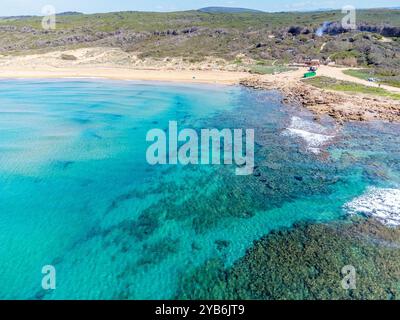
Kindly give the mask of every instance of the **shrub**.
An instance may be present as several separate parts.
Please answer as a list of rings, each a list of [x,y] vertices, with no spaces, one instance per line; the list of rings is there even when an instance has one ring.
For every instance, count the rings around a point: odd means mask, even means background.
[[[348,58],[358,58],[360,55],[360,53],[356,51],[352,50],[347,50],[349,51],[344,51],[335,53],[331,55],[331,59],[336,61]]]
[[[346,58],[340,59],[335,60],[338,65],[340,65],[352,67],[356,67],[358,64],[357,59],[354,57],[350,57]]]
[[[303,27],[297,26],[291,26],[288,31],[290,33],[295,36],[300,35],[303,29]]]
[[[77,57],[73,55],[66,54],[62,54],[61,57],[62,60],[74,61],[77,60]]]
[[[358,61],[357,58],[360,57],[360,53],[356,51],[352,50],[348,50],[350,51],[344,51],[336,53],[334,53],[330,58],[338,64],[347,66],[354,67],[358,65]]]

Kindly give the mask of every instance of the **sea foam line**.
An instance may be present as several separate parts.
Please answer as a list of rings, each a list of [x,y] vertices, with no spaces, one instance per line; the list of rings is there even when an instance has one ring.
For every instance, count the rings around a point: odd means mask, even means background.
[[[344,207],[350,215],[362,214],[368,217],[373,217],[385,225],[393,227],[400,226],[400,189],[381,188],[371,187],[370,186],[364,194],[347,203]]]

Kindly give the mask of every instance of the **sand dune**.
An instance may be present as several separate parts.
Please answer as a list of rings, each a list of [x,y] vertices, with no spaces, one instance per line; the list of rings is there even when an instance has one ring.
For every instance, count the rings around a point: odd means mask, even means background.
[[[105,48],[87,48],[67,51],[59,51],[43,54],[36,54],[21,56],[0,56],[0,77],[5,78],[60,78],[79,77],[102,78],[125,80],[144,80],[190,82],[230,84],[235,84],[248,75],[244,72],[236,71],[237,67],[221,59],[207,59],[203,62],[191,63],[180,58],[152,59],[140,59],[133,53],[127,53],[119,49]],[[66,60],[61,57],[65,54],[76,58],[76,60]]]

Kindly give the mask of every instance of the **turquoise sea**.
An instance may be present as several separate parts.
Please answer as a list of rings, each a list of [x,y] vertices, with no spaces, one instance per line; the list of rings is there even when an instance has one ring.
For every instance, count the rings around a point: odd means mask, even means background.
[[[400,125],[379,122],[338,125],[327,119],[316,122],[310,113],[294,105],[282,105],[279,92],[257,91],[237,86],[150,83],[72,79],[68,80],[1,80],[0,88],[0,299],[169,299],[175,296],[181,279],[210,258],[222,258],[227,267],[243,256],[253,242],[272,231],[306,221],[327,222],[348,219],[349,215],[346,204],[373,190],[380,190],[380,200],[390,199],[394,204],[377,213],[393,215],[400,214],[395,198],[400,187]],[[235,166],[183,166],[179,165],[151,166],[146,162],[146,133],[153,128],[167,129],[169,121],[177,121],[180,128],[254,128],[256,144],[255,172],[249,176],[235,176]],[[42,269],[46,264],[56,267],[56,290],[42,290]]]

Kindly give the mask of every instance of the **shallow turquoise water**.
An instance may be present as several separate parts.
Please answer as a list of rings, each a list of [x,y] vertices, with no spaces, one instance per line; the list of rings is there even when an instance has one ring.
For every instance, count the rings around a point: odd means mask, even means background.
[[[369,186],[399,188],[400,178],[399,125],[382,123],[354,124],[337,127],[327,120],[320,125],[315,125],[310,114],[294,106],[282,106],[279,93],[255,91],[239,87],[78,80],[62,81],[47,81],[3,80],[0,86],[0,298],[67,299],[172,299],[183,275],[212,257],[222,257],[228,266],[243,255],[252,242],[270,231],[305,221],[331,221],[348,217],[342,205],[364,193]],[[153,128],[166,129],[170,120],[178,121],[179,128],[254,128],[256,135],[256,171],[252,176],[235,176],[233,166],[149,166],[146,161],[146,132]],[[55,265],[57,272],[57,290],[45,291],[41,288],[41,267],[48,264]],[[318,144],[322,136],[330,137],[329,142]]]

